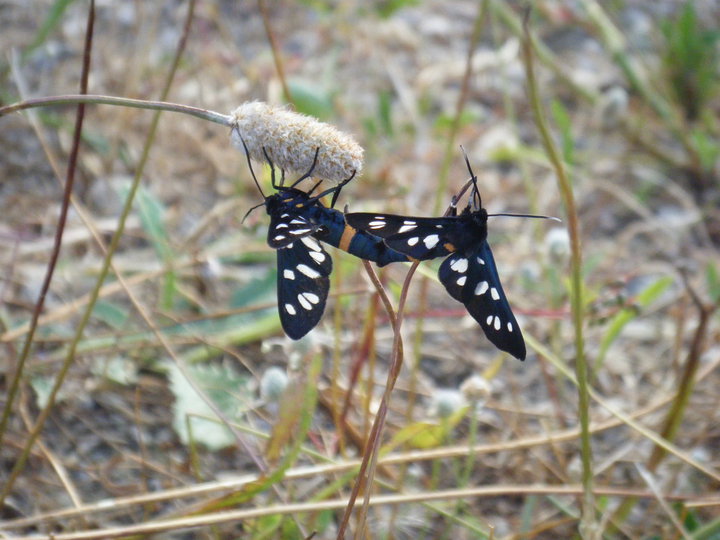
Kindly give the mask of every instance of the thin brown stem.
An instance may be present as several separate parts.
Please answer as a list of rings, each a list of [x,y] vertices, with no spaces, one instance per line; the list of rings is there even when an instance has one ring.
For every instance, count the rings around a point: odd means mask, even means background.
[[[344,539],[355,502],[360,491],[364,488],[366,495],[356,531],[356,539],[363,530],[367,515],[370,488],[377,465],[378,452],[390,397],[402,367],[403,355],[402,339],[400,333],[403,316],[403,312],[409,289],[409,285],[419,262],[415,262],[410,268],[404,282],[393,326],[394,335],[391,366],[388,375],[385,390],[366,446],[364,450],[363,459],[339,528],[337,538]],[[377,276],[373,279],[372,275],[375,274],[371,267],[366,266],[370,271],[371,278],[388,312],[388,316],[393,320],[392,309],[389,299]]]
[[[287,102],[295,106],[295,103],[286,80],[284,66],[280,49],[270,23],[270,17],[264,0],[258,0],[258,4],[266,34],[272,51],[273,58],[278,76],[283,90],[284,96]]]
[[[32,312],[30,327],[27,334],[14,371],[0,425],[0,448],[5,433],[12,408],[22,377],[24,367],[29,356],[39,319],[44,307],[46,297],[59,259],[73,188],[81,138],[85,109],[84,103],[77,106],[76,119],[61,208],[55,235],[53,248],[38,299]],[[87,91],[91,57],[95,10],[94,0],[91,0],[88,14],[80,86],[80,93],[84,95]],[[26,445],[26,451],[16,464],[11,475],[0,495],[0,504],[4,501],[15,479],[23,467],[33,441],[29,440]],[[52,409],[51,403],[47,403],[46,410]]]

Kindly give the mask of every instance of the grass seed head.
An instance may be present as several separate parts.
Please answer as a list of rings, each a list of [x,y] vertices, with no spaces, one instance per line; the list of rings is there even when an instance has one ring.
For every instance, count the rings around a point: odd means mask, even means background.
[[[274,402],[279,401],[285,391],[289,382],[288,376],[285,371],[277,367],[270,367],[263,373],[260,383],[260,395],[262,400],[266,402]]]
[[[316,150],[319,149],[318,158],[312,176],[329,181],[340,182],[361,171],[363,162],[363,149],[351,136],[313,118],[262,102],[256,101],[243,104],[231,113],[233,127],[231,136],[234,146],[244,150],[242,140],[246,144],[251,158],[261,162],[266,161],[263,148],[276,166],[284,170],[302,174],[308,171],[312,165]]]

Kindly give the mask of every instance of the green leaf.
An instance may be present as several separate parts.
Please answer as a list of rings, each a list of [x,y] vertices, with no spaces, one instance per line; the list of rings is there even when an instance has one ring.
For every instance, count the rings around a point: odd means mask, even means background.
[[[321,120],[326,120],[330,118],[334,115],[334,110],[332,100],[330,94],[324,89],[307,83],[296,81],[290,81],[288,84],[294,104],[298,112],[312,116]]]
[[[623,309],[612,318],[608,325],[608,328],[601,342],[599,351],[595,366],[596,371],[602,366],[607,351],[620,334],[622,330],[629,322],[638,317],[638,311],[627,309]],[[642,308],[647,307],[656,299],[674,282],[672,277],[667,276],[660,278],[650,285],[636,296],[635,303]]]
[[[237,289],[232,293],[229,305],[233,309],[246,307],[258,304],[273,302],[276,296],[277,271],[274,267],[263,276],[253,280],[244,286]]]
[[[127,358],[121,356],[117,356],[106,359],[102,359],[93,363],[91,369],[94,374],[122,386],[127,386],[137,382],[137,369],[135,363]]]
[[[106,324],[112,328],[118,330],[124,327],[129,317],[129,313],[127,309],[116,303],[105,300],[98,300],[93,309],[93,317],[98,320]]]
[[[169,241],[169,237],[164,223],[165,209],[163,205],[151,192],[141,185],[137,190],[134,202],[138,211],[142,227],[149,239],[159,259],[171,269],[175,256]],[[161,305],[163,309],[171,309],[176,290],[176,274],[172,271],[167,271],[164,277],[161,294]],[[120,189],[121,194],[126,198],[129,194],[130,186],[128,185]]]
[[[714,165],[720,157],[720,145],[714,137],[704,131],[697,129],[693,129],[690,134],[695,148],[698,154],[703,169],[709,171],[713,170]]]
[[[165,365],[170,379],[170,386],[175,398],[173,427],[184,444],[189,444],[191,440],[196,443],[200,443],[212,450],[218,450],[235,444],[235,438],[174,363],[168,361]],[[250,404],[251,400],[247,377],[241,376],[228,366],[206,365],[202,364],[185,367],[194,382],[212,402],[228,421],[237,421]],[[247,396],[247,402],[239,401],[242,395]]]
[[[438,447],[445,443],[449,434],[467,414],[470,406],[466,406],[459,409],[451,415],[436,422],[421,421],[410,424],[402,428],[396,432],[389,443],[382,448],[383,453],[389,452],[402,445],[406,444],[413,448],[420,449],[428,449]]]
[[[66,10],[75,0],[56,0],[54,4],[51,7],[49,12],[42,25],[38,31],[32,43],[23,53],[23,59],[30,55],[31,53],[45,42],[50,34],[60,22],[62,17]]]
[[[676,512],[679,517],[684,516],[683,524],[687,532],[691,532],[695,531],[699,529],[701,524],[697,513],[691,509],[686,508],[685,505],[679,502],[673,503],[673,508]]]
[[[702,26],[707,23],[698,17],[693,2],[687,2],[679,15],[674,13],[669,20],[661,22],[660,26],[665,38],[665,49],[662,56],[665,73],[676,100],[683,107],[687,120],[694,121],[707,109],[709,101],[716,92],[718,71],[717,64],[718,57],[717,44],[720,34],[715,28],[706,29]]]
[[[255,531],[253,538],[270,538],[277,537],[276,532],[281,525],[283,520],[283,516],[279,514],[269,514],[258,518],[256,527],[254,527]]]
[[[397,11],[405,7],[410,7],[418,4],[420,0],[381,0],[381,1],[374,3],[375,9],[379,16],[383,18],[389,18]]]
[[[39,409],[43,409],[48,403],[50,394],[53,384],[52,378],[48,376],[37,376],[30,379],[30,384],[35,393],[36,399],[36,404]]]
[[[385,135],[392,137],[394,131],[392,119],[392,95],[387,91],[381,91],[378,100],[378,115],[381,128]]]
[[[159,258],[165,262],[171,261],[174,257],[169,241],[169,237],[164,223],[165,209],[162,203],[148,190],[144,186],[140,186],[137,192],[135,200],[142,226],[149,238]]]

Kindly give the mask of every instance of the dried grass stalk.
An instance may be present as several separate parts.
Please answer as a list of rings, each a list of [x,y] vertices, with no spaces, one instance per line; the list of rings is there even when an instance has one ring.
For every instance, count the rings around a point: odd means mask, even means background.
[[[252,158],[258,161],[265,161],[263,147],[275,165],[289,172],[306,173],[312,165],[316,150],[319,150],[317,163],[313,172],[314,177],[335,182],[339,182],[348,178],[362,169],[363,159],[363,149],[351,136],[313,118],[262,102],[256,101],[243,104],[231,113],[232,123],[232,141],[235,146],[244,150],[242,140],[246,144]]]

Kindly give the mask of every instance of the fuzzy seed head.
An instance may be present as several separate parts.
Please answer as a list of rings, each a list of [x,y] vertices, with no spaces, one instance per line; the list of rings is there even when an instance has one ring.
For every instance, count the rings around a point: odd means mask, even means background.
[[[269,367],[262,376],[260,383],[260,395],[262,400],[266,402],[276,402],[281,398],[288,384],[288,377],[285,371],[277,367]]]
[[[570,241],[567,229],[560,227],[554,227],[547,232],[545,239],[545,246],[551,257],[557,261],[566,261],[570,254]]]
[[[431,398],[431,411],[439,418],[448,418],[467,404],[464,397],[457,389],[436,389]]]
[[[242,140],[247,146],[252,159],[265,163],[264,149],[276,166],[287,171],[302,174],[306,173],[312,165],[316,150],[319,150],[317,162],[312,173],[313,177],[338,183],[361,171],[363,163],[363,149],[351,136],[313,118],[262,102],[256,101],[243,104],[231,113],[232,121],[232,141],[234,145],[244,151]]]
[[[483,403],[488,399],[491,394],[491,386],[487,379],[479,375],[475,374],[467,378],[460,386],[460,391],[465,398],[467,400],[472,403]]]

